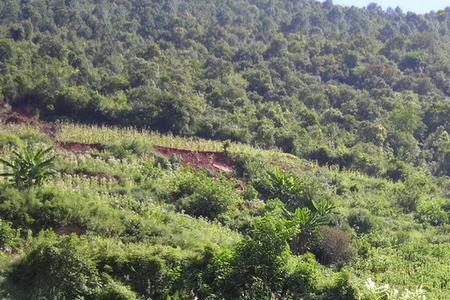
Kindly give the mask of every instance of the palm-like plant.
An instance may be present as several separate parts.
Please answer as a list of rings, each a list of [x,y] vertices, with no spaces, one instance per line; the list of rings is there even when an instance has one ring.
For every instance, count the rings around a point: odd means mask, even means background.
[[[313,211],[305,207],[296,209],[295,213],[290,213],[292,225],[298,229],[299,233],[292,241],[292,246],[293,250],[299,254],[302,254],[309,250],[308,245],[309,240],[313,237],[316,232],[320,227],[329,223],[329,217],[333,212],[335,208],[333,204],[327,201],[316,201],[312,200]]]
[[[10,169],[9,172],[0,174],[0,176],[10,178],[11,182],[19,189],[26,189],[35,186],[40,186],[48,176],[49,176],[54,172],[51,168],[56,157],[49,155],[52,149],[52,147],[45,149],[40,149],[34,150],[29,144],[27,147],[23,148],[19,151],[13,151],[14,156],[12,160],[8,161],[4,159],[0,159],[0,163],[6,166]]]

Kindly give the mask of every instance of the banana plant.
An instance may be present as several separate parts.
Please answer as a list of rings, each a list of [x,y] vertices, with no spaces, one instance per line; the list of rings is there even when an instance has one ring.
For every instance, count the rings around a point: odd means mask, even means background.
[[[22,148],[18,151],[17,150],[13,151],[13,158],[9,161],[0,158],[0,163],[6,166],[9,170],[8,172],[0,174],[0,177],[5,177],[10,179],[11,183],[20,189],[27,189],[36,186],[40,186],[50,175],[54,173],[52,169],[54,161],[56,157],[49,155],[53,148],[51,147],[44,149],[33,149],[29,143],[26,147]]]
[[[290,213],[291,221],[291,225],[299,231],[299,234],[292,240],[291,244],[293,251],[298,254],[302,254],[309,250],[308,247],[308,243],[313,236],[320,227],[328,224],[330,215],[332,214],[335,208],[333,204],[327,201],[312,201],[313,210],[305,207],[296,209],[294,213]]]

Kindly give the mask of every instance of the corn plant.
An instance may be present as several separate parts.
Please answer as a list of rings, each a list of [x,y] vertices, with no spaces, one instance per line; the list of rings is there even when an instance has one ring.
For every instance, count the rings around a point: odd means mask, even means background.
[[[18,151],[13,151],[13,158],[9,161],[0,158],[0,163],[1,163],[11,170],[8,172],[0,174],[1,177],[5,177],[10,179],[11,183],[20,189],[27,189],[33,186],[40,186],[54,171],[51,169],[56,156],[49,155],[52,148],[34,150],[29,144],[28,146],[23,148]]]

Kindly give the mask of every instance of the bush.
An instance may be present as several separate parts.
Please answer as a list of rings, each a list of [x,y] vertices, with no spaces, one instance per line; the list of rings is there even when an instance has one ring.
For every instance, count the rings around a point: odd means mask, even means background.
[[[98,268],[100,272],[116,282],[108,283],[116,294],[123,295],[132,296],[132,291],[142,296],[146,299],[164,299],[168,296],[175,294],[177,285],[181,279],[181,274],[187,263],[178,251],[170,248],[160,247],[154,247],[143,245],[131,245],[122,247],[104,252],[97,253]]]
[[[11,250],[15,248],[19,245],[20,242],[19,231],[13,228],[12,229],[11,223],[4,221],[0,219],[0,250],[4,251],[9,249]]]
[[[263,217],[256,219],[249,235],[237,245],[234,249],[230,250],[226,249],[214,258],[210,268],[213,288],[227,299],[236,299],[240,296],[247,297],[246,300],[251,295],[255,295],[255,286],[262,287],[261,294],[257,296],[267,297],[271,292],[281,291],[287,275],[287,262],[290,256],[290,250],[287,242],[296,233],[288,225],[287,221],[279,217],[268,214]]]
[[[415,218],[420,222],[425,224],[429,224],[433,226],[439,226],[445,224],[449,222],[449,217],[447,213],[443,210],[441,205],[437,202],[428,201],[424,201],[419,204]]]
[[[123,159],[131,155],[131,154],[138,155],[148,154],[150,153],[152,148],[151,145],[146,143],[139,140],[132,140],[128,141],[123,141],[119,144],[114,144],[107,147],[107,151],[108,150],[112,153],[115,158],[119,159]]]
[[[201,216],[206,218],[213,219],[226,212],[232,205],[237,203],[238,198],[234,189],[228,180],[223,178],[218,180],[216,180],[210,177],[204,172],[188,172],[183,174],[182,178],[178,183],[177,190],[174,196],[177,200],[177,206],[187,213],[197,217]]]
[[[41,201],[36,197],[36,193],[32,190],[29,190],[25,192],[21,192],[13,187],[8,187],[0,190],[0,214],[4,220],[12,223],[16,227],[26,228],[30,228],[34,225],[35,221],[34,217],[36,212],[42,207]]]
[[[370,213],[366,210],[362,209],[358,209],[350,214],[347,219],[349,223],[349,225],[353,228],[359,233],[370,233],[375,226],[375,222],[374,219]]]
[[[14,226],[38,231],[44,228],[48,228],[57,225],[59,221],[61,221],[67,213],[63,208],[51,202],[47,202],[43,201],[42,196],[37,191],[33,189],[22,192],[14,188],[10,187],[0,192],[0,204],[0,214],[5,219],[13,224]]]
[[[320,263],[327,265],[334,265],[339,268],[343,266],[351,260],[355,255],[355,250],[352,243],[352,238],[350,233],[338,228],[325,226],[320,229],[318,242],[313,248],[313,253],[315,253]]]
[[[394,181],[398,181],[402,180],[406,178],[410,172],[408,165],[404,162],[398,159],[392,159],[389,163],[389,165],[385,175],[386,177],[391,179]]]
[[[314,200],[313,190],[309,188],[304,182],[286,172],[284,172],[279,169],[274,169],[263,176],[253,181],[253,185],[258,192],[266,199],[280,199],[286,206],[289,210],[293,211],[297,208],[302,207],[312,207],[312,200]]]
[[[100,287],[100,278],[96,268],[96,264],[89,254],[88,245],[79,238],[74,236],[59,238],[53,235],[48,235],[39,242],[29,253],[14,266],[8,277],[12,284],[17,287],[19,291],[23,292],[25,296],[19,296],[15,299],[75,299],[86,298],[94,299]]]
[[[136,293],[133,291],[128,287],[124,285],[119,282],[110,279],[104,288],[102,289],[103,291],[100,296],[100,300],[136,300],[138,299]]]
[[[309,295],[315,293],[318,289],[320,270],[317,266],[318,264],[312,254],[309,253],[302,256],[296,257],[295,266],[294,264],[293,270],[289,276],[288,280],[286,282],[286,286],[289,290],[295,297],[292,298],[297,299],[301,299],[305,298]]]
[[[425,196],[430,194],[433,190],[433,186],[430,181],[427,175],[419,173],[414,173],[416,174],[411,174],[405,179],[402,187],[398,189],[397,194],[397,202],[400,207],[407,213],[416,211],[417,207],[421,199]]]
[[[252,283],[249,283],[241,294],[238,299],[241,300],[276,300],[275,296],[267,285],[261,279],[257,278],[255,278]]]
[[[355,288],[350,281],[350,275],[347,271],[343,271],[338,273],[336,277],[332,287],[327,290],[325,299],[342,300],[357,300],[357,293]]]

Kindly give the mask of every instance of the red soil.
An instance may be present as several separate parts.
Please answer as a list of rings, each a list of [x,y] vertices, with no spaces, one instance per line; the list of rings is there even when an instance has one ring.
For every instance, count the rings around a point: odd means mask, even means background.
[[[42,132],[46,134],[51,137],[55,137],[57,130],[57,126],[51,123],[40,121],[36,114],[29,109],[23,107],[21,108],[17,108],[12,111],[8,112],[0,112],[0,121],[6,124],[25,124],[36,127]]]
[[[234,165],[233,161],[226,156],[224,152],[214,152],[196,151],[181,149],[171,148],[160,146],[155,146],[155,149],[164,156],[169,158],[175,155],[180,158],[181,164],[185,166],[188,165],[192,166],[195,168],[207,169],[215,173],[233,173],[234,169]]]
[[[83,153],[95,151],[100,151],[104,149],[104,146],[100,144],[85,144],[73,142],[60,142],[59,144],[58,142],[58,147],[75,153]]]
[[[196,151],[156,146],[156,150],[165,156],[169,158],[175,155],[181,159],[181,164],[193,166],[195,168],[207,169],[215,173],[225,173],[229,174],[234,172],[234,162],[226,156],[224,152],[216,152]],[[25,124],[34,126],[53,139],[55,137],[58,129],[55,124],[50,123],[39,120],[38,115],[32,108],[27,107],[19,107],[10,112],[2,112],[0,108],[0,126],[2,122],[6,124]],[[103,150],[104,146],[100,144],[86,144],[71,142],[61,142],[56,145],[61,148],[76,153],[83,153]]]

